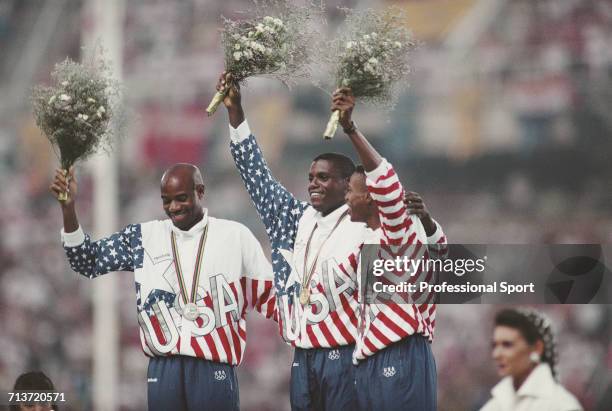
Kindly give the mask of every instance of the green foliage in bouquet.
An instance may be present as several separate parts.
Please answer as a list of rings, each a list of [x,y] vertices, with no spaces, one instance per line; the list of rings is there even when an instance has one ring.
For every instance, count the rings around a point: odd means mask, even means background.
[[[36,123],[51,143],[54,150],[58,156],[63,169],[67,170],[78,161],[85,159],[100,149],[110,149],[116,129],[110,124],[115,115],[119,98],[119,84],[112,79],[109,64],[102,56],[95,56],[85,63],[78,63],[68,59],[56,65],[51,75],[52,85],[48,86],[41,85],[34,88],[31,96]]]

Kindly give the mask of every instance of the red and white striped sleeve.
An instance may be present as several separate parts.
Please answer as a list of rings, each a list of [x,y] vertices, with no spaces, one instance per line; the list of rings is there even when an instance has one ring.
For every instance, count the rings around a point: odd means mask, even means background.
[[[241,284],[243,288],[244,302],[243,310],[249,309],[253,309],[263,314],[266,318],[278,320],[276,300],[273,284],[273,273],[272,266],[266,258],[260,244],[251,232],[245,226],[242,231],[243,278]]]
[[[413,221],[407,212],[407,208],[404,202],[404,190],[400,182],[398,177],[390,163],[389,164],[384,158],[377,168],[369,172],[366,172],[366,185],[371,196],[378,206],[381,226],[384,238],[389,245],[396,246],[415,243],[417,235],[416,229],[413,226]]]
[[[427,244],[430,258],[443,260],[447,258],[449,250],[447,238],[440,224],[434,219],[433,220],[436,226],[436,230],[432,235],[427,237]]]

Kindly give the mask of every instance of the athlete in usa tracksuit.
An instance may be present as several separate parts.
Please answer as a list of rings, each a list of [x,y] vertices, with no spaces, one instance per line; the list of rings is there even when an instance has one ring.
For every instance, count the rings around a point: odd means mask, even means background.
[[[239,410],[238,384],[234,368],[241,362],[246,346],[246,312],[250,307],[270,318],[275,317],[275,300],[272,290],[272,271],[259,243],[248,229],[240,223],[210,217],[197,200],[186,206],[182,205],[193,189],[193,182],[187,182],[184,190],[177,192],[179,200],[166,199],[163,189],[164,205],[171,219],[129,225],[121,231],[94,242],[86,235],[78,224],[74,210],[63,205],[65,227],[69,232],[62,231],[62,241],[72,269],[91,280],[112,271],[133,271],[137,298],[136,302],[140,337],[143,351],[150,359],[148,371],[148,409],[152,411],[166,411]],[[183,230],[176,226],[191,209],[198,217]],[[58,176],[54,193],[61,191],[62,177]]]

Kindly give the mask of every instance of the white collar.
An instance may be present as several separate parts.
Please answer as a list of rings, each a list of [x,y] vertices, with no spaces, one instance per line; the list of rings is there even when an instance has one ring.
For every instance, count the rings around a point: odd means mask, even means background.
[[[188,230],[182,230],[175,226],[172,222],[172,220],[168,220],[172,231],[179,237],[188,238],[201,235],[202,232],[208,223],[208,210],[205,208],[203,208],[203,218],[197,223]]]
[[[328,214],[324,216],[318,211],[314,215],[316,223],[319,228],[324,230],[333,228],[342,214],[348,210],[348,206],[344,204],[335,210]]]
[[[543,363],[534,368],[523,383],[516,392],[511,377],[506,377],[499,382],[491,391],[493,397],[499,398],[504,403],[510,404],[515,397],[531,397],[548,398],[552,396],[554,392],[554,388],[556,383],[554,379],[549,364]]]

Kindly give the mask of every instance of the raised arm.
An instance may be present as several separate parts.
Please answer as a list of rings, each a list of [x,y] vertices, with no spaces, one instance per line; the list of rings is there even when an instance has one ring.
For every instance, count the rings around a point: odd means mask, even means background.
[[[371,197],[377,204],[381,227],[387,243],[391,245],[410,244],[414,243],[418,240],[415,229],[412,225],[413,221],[408,214],[404,202],[404,190],[392,166],[384,159],[380,155],[358,129],[352,119],[352,112],[355,105],[355,99],[349,88],[342,88],[333,93],[332,110],[340,110],[340,123],[356,150],[366,172],[366,184]]]
[[[254,136],[251,132],[245,117],[241,102],[239,86],[232,83],[230,75],[226,76],[224,72],[220,77],[217,86],[217,90],[222,90],[228,87],[230,88],[223,102],[228,111],[230,127],[231,145],[231,152],[237,168],[260,217],[267,229],[269,237],[276,233],[281,226],[287,231],[297,231],[297,223],[308,204],[298,200],[283,186],[273,176],[266,162]]]
[[[103,239],[93,242],[83,231],[79,224],[75,207],[75,202],[77,191],[77,181],[72,168],[67,179],[62,170],[57,170],[53,183],[50,187],[50,191],[57,197],[61,192],[69,191],[68,200],[60,202],[64,223],[64,228],[61,233],[63,245],[71,267],[74,271],[88,278],[95,278],[103,274],[115,271],[132,271],[136,268],[142,266],[143,256],[143,251],[141,242],[140,225],[130,225],[123,230]]]

